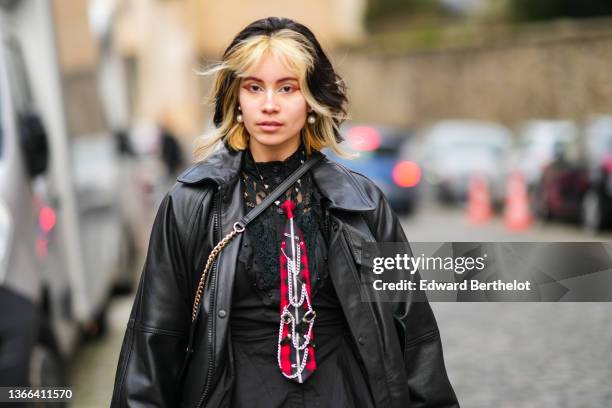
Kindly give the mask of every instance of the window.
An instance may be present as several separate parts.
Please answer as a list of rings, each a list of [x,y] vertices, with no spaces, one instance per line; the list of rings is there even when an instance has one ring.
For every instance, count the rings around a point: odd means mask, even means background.
[[[10,38],[4,43],[5,49],[7,71],[11,95],[16,112],[20,115],[31,112],[33,107],[33,100],[32,95],[27,78],[27,73],[25,64],[21,50],[16,40]]]

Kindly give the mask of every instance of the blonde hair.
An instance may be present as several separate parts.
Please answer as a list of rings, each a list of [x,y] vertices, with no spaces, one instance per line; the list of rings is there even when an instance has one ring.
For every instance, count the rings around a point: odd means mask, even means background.
[[[347,117],[344,107],[330,106],[321,102],[314,97],[308,85],[308,77],[316,68],[318,49],[304,35],[291,29],[283,28],[268,34],[252,35],[238,41],[225,52],[222,61],[199,74],[206,75],[215,75],[214,82],[209,98],[209,103],[214,103],[216,107],[215,122],[216,127],[211,133],[201,137],[194,150],[195,161],[204,161],[216,148],[221,142],[225,142],[230,149],[243,150],[248,147],[248,133],[244,125],[236,120],[240,85],[241,79],[247,76],[247,71],[267,55],[277,56],[291,69],[296,73],[303,96],[316,115],[315,124],[306,123],[300,132],[307,154],[327,147],[340,156],[348,155],[340,147],[339,126]],[[336,84],[342,91],[340,99],[346,101],[343,82],[334,73]]]

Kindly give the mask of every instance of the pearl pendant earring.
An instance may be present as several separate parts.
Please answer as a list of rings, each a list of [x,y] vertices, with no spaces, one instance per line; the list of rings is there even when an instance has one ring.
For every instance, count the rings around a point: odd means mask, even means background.
[[[236,119],[238,123],[242,123],[243,121],[243,117],[241,113],[239,113],[236,118]],[[242,111],[241,110],[240,106],[237,107],[238,111]]]
[[[316,118],[314,114],[312,113],[308,115],[307,123],[308,122],[310,124],[314,124],[316,122]]]

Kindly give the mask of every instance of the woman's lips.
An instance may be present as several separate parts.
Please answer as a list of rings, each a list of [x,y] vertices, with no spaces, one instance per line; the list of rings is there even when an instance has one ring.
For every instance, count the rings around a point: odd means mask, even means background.
[[[263,131],[268,132],[274,132],[279,129],[282,125],[283,124],[272,122],[263,122],[258,124],[258,125]]]

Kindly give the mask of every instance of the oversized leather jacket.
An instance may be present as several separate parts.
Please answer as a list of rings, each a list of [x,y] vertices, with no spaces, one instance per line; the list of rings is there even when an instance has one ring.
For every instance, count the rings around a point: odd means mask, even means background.
[[[229,332],[235,264],[241,243],[240,234],[223,250],[207,278],[194,334],[192,350],[186,351],[191,319],[191,310],[197,285],[206,260],[213,246],[232,229],[233,223],[243,215],[243,200],[238,176],[243,152],[234,152],[223,145],[214,155],[184,172],[162,201],[153,226],[147,255],[120,354],[111,407],[230,407],[234,367]],[[459,407],[456,397],[447,377],[437,325],[429,303],[413,301],[408,294],[405,302],[362,301],[359,278],[363,241],[404,242],[409,252],[409,246],[397,218],[380,190],[367,178],[325,158],[310,170],[326,205],[325,211],[330,223],[328,258],[329,273],[353,336],[360,361],[365,368],[372,393],[377,407]]]

